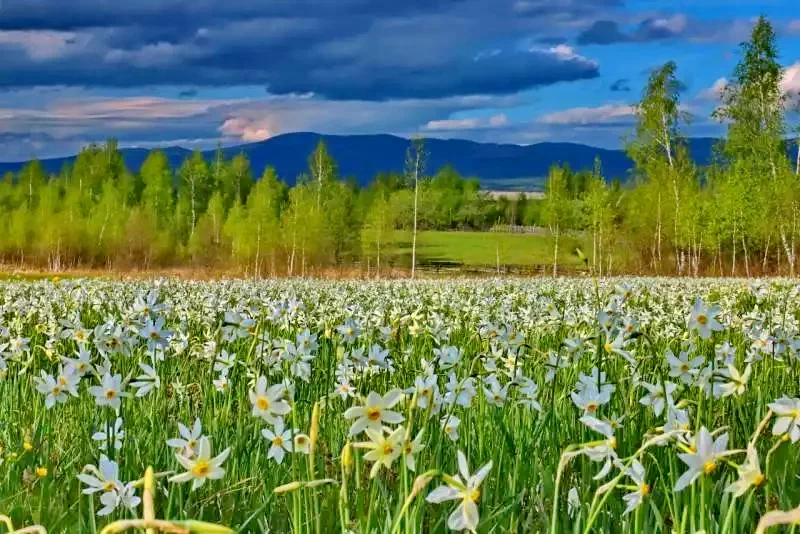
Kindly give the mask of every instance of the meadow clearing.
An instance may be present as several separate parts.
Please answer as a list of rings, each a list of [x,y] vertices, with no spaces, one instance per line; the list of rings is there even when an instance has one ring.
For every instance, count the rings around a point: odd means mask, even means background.
[[[562,532],[684,532],[733,533],[753,531],[759,521],[790,521],[778,512],[800,506],[800,360],[798,284],[785,280],[649,279],[540,279],[524,281],[419,281],[365,282],[321,281],[219,282],[70,280],[4,281],[0,293],[0,511],[15,528],[37,524],[53,532],[115,532],[112,522],[139,518],[210,522],[240,532]],[[222,527],[176,522],[171,532],[229,532]],[[153,467],[151,511],[143,502],[147,466]]]

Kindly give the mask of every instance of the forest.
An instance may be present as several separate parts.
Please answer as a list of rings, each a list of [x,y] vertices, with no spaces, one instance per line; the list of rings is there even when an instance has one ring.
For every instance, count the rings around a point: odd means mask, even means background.
[[[160,150],[153,150],[138,171],[126,169],[115,140],[86,148],[56,175],[47,175],[38,161],[31,161],[18,173],[7,173],[0,183],[0,214],[5,222],[0,238],[0,259],[5,265],[60,270],[76,268],[140,269],[182,266],[232,270],[247,276],[307,276],[331,267],[355,267],[378,275],[393,268],[415,271],[416,232],[427,230],[475,231],[510,225],[539,226],[549,237],[553,275],[566,254],[579,254],[588,269],[600,275],[626,272],[685,275],[716,275],[795,274],[800,226],[800,144],[791,126],[800,98],[780,91],[781,68],[772,25],[762,17],[755,25],[714,114],[726,129],[710,165],[700,167],[687,155],[686,136],[690,119],[680,101],[683,87],[675,63],[669,62],[654,70],[636,108],[636,126],[624,143],[635,168],[624,181],[607,181],[599,159],[593,169],[574,171],[553,161],[542,199],[524,195],[495,197],[480,189],[478,177],[463,177],[453,168],[427,169],[425,139],[410,141],[405,172],[380,174],[365,188],[340,175],[323,141],[308,158],[308,169],[291,187],[271,168],[253,170],[244,154],[226,160],[221,150],[209,162],[197,151],[174,170]],[[579,236],[585,244],[580,250],[563,250],[566,236]],[[398,240],[412,241],[412,255],[398,253]]]

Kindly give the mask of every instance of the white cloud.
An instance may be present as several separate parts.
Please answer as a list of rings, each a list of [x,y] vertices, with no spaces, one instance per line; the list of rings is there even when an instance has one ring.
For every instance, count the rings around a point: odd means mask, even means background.
[[[508,125],[509,121],[506,114],[501,113],[490,117],[488,119],[478,118],[449,119],[429,121],[422,129],[430,131],[445,131],[468,130],[491,128],[499,128]]]
[[[90,36],[73,32],[46,30],[29,30],[25,31],[17,30],[0,30],[0,46],[5,45],[16,46],[22,48],[31,60],[38,61],[44,61],[60,57],[69,53],[70,49],[78,50],[89,41]]]
[[[720,99],[724,90],[728,86],[729,82],[725,77],[719,77],[712,85],[712,86],[703,90],[698,94],[697,98],[706,101],[718,102]]]
[[[577,107],[547,114],[538,118],[538,122],[545,124],[556,125],[582,125],[617,122],[621,120],[630,120],[635,114],[635,109],[633,106],[621,104],[607,104],[599,107]]]
[[[781,89],[783,93],[795,98],[797,97],[800,92],[800,61],[797,61],[791,66],[784,70],[780,84]]]

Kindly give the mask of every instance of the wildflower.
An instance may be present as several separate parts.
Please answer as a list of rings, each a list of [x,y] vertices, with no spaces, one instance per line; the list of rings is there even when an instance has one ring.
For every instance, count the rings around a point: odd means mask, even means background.
[[[626,515],[638,507],[642,503],[644,498],[650,494],[651,486],[645,482],[645,471],[643,466],[638,460],[634,460],[630,468],[626,469],[625,473],[636,485],[636,489],[633,491],[624,495],[622,499],[628,504],[622,515]]]
[[[117,417],[112,427],[110,435],[104,431],[98,431],[92,435],[92,440],[97,441],[98,443],[98,447],[102,449],[106,448],[109,443],[109,441],[116,451],[122,448],[125,433],[122,427],[124,422],[121,418]]]
[[[111,460],[105,454],[102,454],[98,466],[87,466],[87,470],[95,474],[80,473],[77,478],[82,482],[88,486],[82,490],[83,494],[90,495],[99,492],[109,492],[120,489],[123,486],[119,479],[119,467],[117,463]]]
[[[414,455],[421,451],[424,447],[423,438],[424,430],[423,428],[412,441],[409,436],[406,436],[402,452],[405,460],[406,466],[410,471],[415,472],[416,470],[416,463]]]
[[[757,487],[761,485],[766,481],[765,477],[761,471],[757,452],[753,444],[749,444],[747,450],[747,455],[746,462],[738,467],[739,478],[728,486],[724,491],[733,493],[735,497],[740,497],[746,493],[751,487]]]
[[[495,380],[487,380],[489,387],[484,387],[484,393],[487,403],[493,406],[502,407],[505,403],[508,393],[508,389],[509,385],[507,384],[501,387],[494,374],[490,376]]]
[[[284,424],[282,420],[278,420],[274,426],[274,431],[267,428],[262,429],[261,433],[264,438],[268,440],[271,444],[267,457],[274,459],[276,463],[281,464],[286,452],[292,452],[292,435],[297,434],[298,430],[284,429]]]
[[[610,472],[613,462],[617,460],[616,448],[617,444],[612,425],[609,422],[601,420],[589,415],[585,415],[579,419],[585,425],[593,430],[602,434],[606,439],[588,446],[584,448],[581,452],[594,462],[605,462],[599,471],[593,478],[596,480],[603,478]]]
[[[745,392],[748,381],[752,371],[751,365],[747,366],[744,372],[740,373],[733,365],[729,365],[728,368],[729,379],[721,385],[721,396],[725,397],[733,395],[741,395]]]
[[[571,397],[576,406],[584,411],[584,415],[594,415],[599,407],[609,402],[610,400],[610,392],[607,390],[603,391],[599,391],[593,387],[585,387],[580,393],[572,392]]]
[[[311,449],[311,442],[309,436],[305,434],[301,433],[296,433],[294,437],[294,451],[300,453],[308,455]]]
[[[656,416],[660,416],[666,406],[674,403],[672,396],[677,387],[674,383],[669,382],[654,384],[650,384],[646,382],[640,382],[639,385],[645,388],[649,392],[639,401],[641,405],[651,406]]]
[[[775,413],[777,417],[773,429],[773,435],[777,436],[784,435],[788,436],[792,443],[796,443],[800,438],[800,398],[791,398],[784,396],[769,405],[770,409]]]
[[[670,372],[668,376],[679,379],[685,384],[691,384],[699,372],[699,368],[704,362],[704,358],[700,356],[690,359],[688,351],[682,351],[677,358],[671,350],[666,350],[666,356],[667,362],[670,367]]]
[[[103,506],[96,514],[101,517],[110,515],[118,506],[123,506],[131,510],[135,510],[142,501],[135,493],[135,488],[131,482],[117,489],[104,493],[100,496],[100,501]]]
[[[199,439],[197,452],[194,458],[188,458],[180,454],[175,455],[180,464],[186,469],[185,473],[171,477],[168,481],[181,483],[185,482],[192,481],[192,491],[204,485],[207,480],[215,480],[220,479],[225,475],[225,471],[221,466],[227,458],[230,452],[230,448],[227,448],[218,455],[212,458],[211,453],[211,445],[209,439],[204,436]]]
[[[67,387],[42,370],[40,377],[35,378],[37,390],[45,395],[45,407],[49,409],[53,407],[57,403],[64,403],[68,400],[67,391]],[[75,391],[74,396],[77,396],[77,391]]]
[[[273,424],[284,415],[288,414],[291,410],[289,404],[281,399],[286,391],[285,385],[281,384],[276,384],[267,388],[266,377],[260,376],[257,380],[255,389],[250,391],[249,396],[251,402],[253,406],[252,415],[263,418],[268,423]]]
[[[120,398],[130,396],[130,394],[122,391],[122,377],[118,374],[112,376],[109,372],[103,376],[102,382],[100,386],[93,386],[88,388],[89,393],[93,395],[98,406],[108,406],[118,411],[122,402]]]
[[[371,441],[357,443],[353,446],[360,448],[371,449],[364,456],[365,461],[374,462],[370,472],[370,478],[374,478],[382,465],[390,470],[391,464],[399,457],[403,449],[403,442],[406,431],[403,427],[399,427],[387,435],[381,427],[378,431],[368,426],[365,431]]]
[[[49,472],[47,468],[43,466],[38,466],[35,470],[36,475],[40,478],[46,478]]]
[[[697,332],[701,339],[709,339],[714,331],[721,331],[724,327],[716,320],[716,316],[720,313],[720,309],[716,307],[707,307],[701,299],[697,298],[690,314],[689,321],[689,329],[698,331]]]
[[[450,414],[451,415],[444,416],[441,420],[443,430],[450,440],[456,442],[459,438],[459,434],[458,432],[461,420],[457,416]]]
[[[143,374],[136,377],[136,381],[131,383],[131,387],[137,389],[135,396],[138,397],[143,397],[147,395],[152,391],[159,388],[161,383],[159,375],[154,368],[149,365],[143,363],[139,363],[139,367],[143,372]]]
[[[715,440],[706,427],[702,427],[696,436],[694,450],[691,452],[678,454],[679,458],[689,467],[678,479],[674,488],[676,492],[681,491],[693,483],[701,474],[710,475],[716,470],[719,459],[734,453],[727,450],[728,436],[726,432]]]
[[[166,348],[171,332],[168,330],[164,329],[165,321],[163,317],[158,317],[156,321],[154,322],[151,317],[147,317],[144,327],[140,330],[139,335],[146,340],[147,347],[151,351]]]
[[[352,407],[344,412],[344,417],[348,419],[356,419],[350,428],[349,432],[351,436],[358,435],[366,429],[371,429],[375,431],[381,430],[383,424],[400,424],[405,418],[399,413],[390,409],[404,398],[401,390],[397,389],[392,389],[383,396],[374,392],[370,392],[365,402],[365,406],[358,406]]]
[[[439,487],[434,490],[426,497],[426,501],[432,503],[439,503],[452,500],[462,500],[448,518],[448,527],[452,530],[459,531],[468,530],[474,533],[479,523],[479,515],[477,504],[481,495],[480,487],[483,481],[490,471],[493,465],[491,460],[478,470],[474,475],[470,474],[466,458],[460,449],[457,454],[460,476],[446,477],[447,484]]]
[[[180,450],[182,455],[188,458],[192,458],[195,454],[198,447],[198,443],[202,435],[202,424],[199,418],[196,418],[191,431],[181,423],[178,423],[179,433],[180,437],[167,440],[166,444],[170,447]]]

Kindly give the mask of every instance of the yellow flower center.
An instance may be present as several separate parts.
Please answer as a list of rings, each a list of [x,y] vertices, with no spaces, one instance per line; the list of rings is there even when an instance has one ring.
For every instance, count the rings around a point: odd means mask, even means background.
[[[197,477],[204,477],[208,475],[211,468],[210,463],[206,460],[200,460],[195,464],[191,470],[192,474]]]
[[[481,494],[480,489],[478,488],[473,488],[465,497],[469,500],[473,502],[477,502],[480,500]]]
[[[389,456],[394,453],[394,448],[391,443],[385,443],[382,447],[382,451],[385,456]]]
[[[608,342],[604,344],[604,348],[606,352],[611,352],[613,351],[613,347],[612,343]]]
[[[61,386],[65,386],[68,382],[67,377],[63,375],[59,376],[58,382]]]
[[[367,418],[372,421],[377,421],[381,419],[381,410],[378,408],[371,408],[367,409],[366,414]]]
[[[105,392],[105,398],[108,400],[112,400],[115,398],[117,394],[115,390],[111,389],[107,389]]]
[[[268,409],[270,405],[269,399],[265,397],[262,396],[257,398],[256,402],[256,406],[259,410],[264,411]]]
[[[281,436],[275,436],[272,441],[273,445],[277,447],[281,447],[283,445],[284,441]]]
[[[103,485],[103,491],[105,492],[109,492],[113,490],[114,488],[114,483],[110,481],[106,481]]]
[[[761,486],[766,480],[765,476],[761,473],[760,472],[754,477],[753,481],[753,485],[757,487]]]
[[[686,365],[685,363],[680,366],[680,370],[682,373],[686,373],[689,371],[689,367],[687,363]]]
[[[595,402],[588,402],[586,406],[586,411],[590,413],[595,413],[598,408],[598,404]]]
[[[645,497],[649,495],[651,491],[651,489],[650,485],[646,483],[642,483],[640,486],[640,493]]]
[[[61,394],[62,390],[59,386],[54,386],[51,390],[51,394],[54,396],[58,396]]]
[[[31,442],[27,441],[25,441],[23,445],[23,449],[28,452],[32,450],[33,448],[33,446]]]
[[[704,326],[708,323],[708,319],[706,315],[702,314],[701,314],[697,316],[697,323]]]
[[[704,465],[703,469],[705,474],[708,475],[712,474],[715,470],[716,470],[717,466],[716,462],[712,461],[707,461]]]
[[[305,437],[306,436],[297,436],[295,442],[296,440],[296,444],[302,446],[306,444],[307,440]]]

